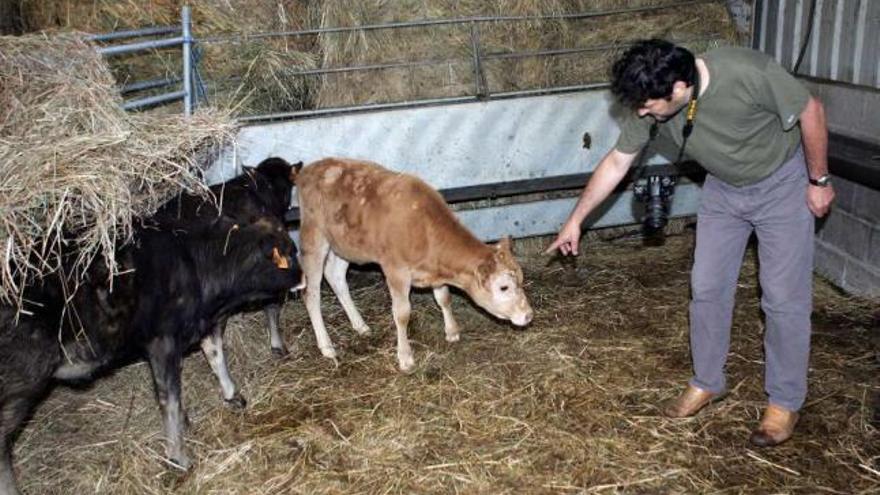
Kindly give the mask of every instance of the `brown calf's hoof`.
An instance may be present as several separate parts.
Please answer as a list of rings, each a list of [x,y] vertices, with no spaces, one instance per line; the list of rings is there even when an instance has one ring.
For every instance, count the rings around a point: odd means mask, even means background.
[[[799,418],[799,413],[771,404],[765,410],[762,419],[758,428],[751,434],[750,439],[751,444],[760,447],[770,447],[778,445],[786,441],[792,436],[794,428]]]
[[[699,388],[689,384],[686,389],[676,398],[668,402],[663,409],[663,414],[668,417],[673,418],[681,418],[693,416],[708,404],[721,398],[719,395]]]

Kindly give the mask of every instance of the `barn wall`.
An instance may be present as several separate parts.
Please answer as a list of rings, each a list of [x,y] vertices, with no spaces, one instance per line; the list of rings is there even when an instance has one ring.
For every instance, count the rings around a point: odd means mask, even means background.
[[[758,0],[755,14],[757,19],[753,47],[773,56],[786,68],[793,68],[798,57],[805,38],[810,35],[798,73],[803,75],[880,89],[880,57],[876,56],[880,48],[880,0],[815,0],[815,11],[812,29],[809,29],[809,15],[814,0]]]
[[[816,270],[848,292],[861,295],[880,296],[880,191],[862,185],[839,177],[833,177],[837,198],[829,216],[818,223],[816,242]],[[877,117],[880,111],[880,92],[856,87],[810,81],[806,83],[812,92],[824,102],[829,129],[833,132],[880,144],[880,121]],[[880,168],[880,161],[875,161],[874,166]]]
[[[815,17],[798,74],[805,77],[804,82],[813,94],[824,102],[829,131],[853,138],[880,144],[880,90],[880,4],[878,0],[816,0]],[[817,222],[815,270],[848,292],[859,295],[880,296],[880,192],[837,176],[832,179],[838,196],[828,217]],[[785,67],[793,69],[808,31],[809,15],[813,0],[758,0],[757,4],[753,46],[775,57]],[[868,165],[880,167],[879,162]],[[835,153],[832,142],[831,155]]]
[[[321,117],[245,127],[240,132],[236,149],[226,152],[208,175],[213,183],[237,175],[241,165],[254,165],[267,156],[279,156],[291,161],[311,161],[330,156],[340,156],[372,160],[392,169],[416,174],[438,189],[478,185],[589,172],[615,143],[619,130],[612,116],[615,112],[608,91],[587,91],[574,93]],[[576,197],[483,208],[458,213],[463,222],[484,239],[494,239],[506,234],[522,237],[555,233],[574,205]],[[589,228],[637,223],[636,216],[641,214],[628,191],[615,196],[586,223]],[[699,191],[695,184],[677,186],[672,212],[674,217],[695,214]],[[588,150],[583,147],[584,132],[590,132],[592,144]],[[663,162],[658,156],[651,163]]]

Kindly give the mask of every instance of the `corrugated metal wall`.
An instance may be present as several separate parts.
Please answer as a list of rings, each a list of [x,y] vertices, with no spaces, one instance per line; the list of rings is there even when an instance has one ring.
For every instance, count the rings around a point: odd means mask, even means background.
[[[786,68],[793,69],[808,30],[811,9],[815,2],[815,12],[809,42],[799,69],[799,74],[880,89],[880,0],[756,0],[755,9],[756,24],[753,43],[754,47],[773,56]]]

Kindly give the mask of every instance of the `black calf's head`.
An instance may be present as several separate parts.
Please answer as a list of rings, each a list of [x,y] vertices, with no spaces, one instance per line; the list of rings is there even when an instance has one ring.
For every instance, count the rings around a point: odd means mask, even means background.
[[[261,192],[264,201],[270,204],[272,212],[280,216],[286,211],[289,206],[291,198],[291,191],[296,173],[302,165],[302,161],[292,165],[280,157],[271,157],[262,161],[254,168],[244,167],[245,171],[257,184]]]
[[[299,273],[300,268],[298,262],[297,249],[284,226],[278,219],[271,217],[263,217],[253,224],[250,227],[260,239],[260,244],[259,248],[262,255],[267,259],[271,260],[274,265],[279,269],[284,270],[290,270]]]
[[[250,224],[242,227],[235,235],[242,241],[242,245],[238,246],[245,261],[242,269],[251,274],[245,285],[272,290],[289,290],[301,287],[302,273],[298,261],[297,250],[287,230],[279,219],[269,216],[265,216]]]

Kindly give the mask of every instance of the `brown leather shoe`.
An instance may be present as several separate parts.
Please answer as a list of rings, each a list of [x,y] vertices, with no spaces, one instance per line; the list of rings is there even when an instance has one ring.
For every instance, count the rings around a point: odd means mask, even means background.
[[[681,418],[693,416],[709,403],[720,398],[717,394],[701,389],[692,385],[688,385],[684,392],[675,399],[667,403],[662,411],[664,415],[671,418]]]
[[[760,447],[770,447],[778,445],[786,441],[791,437],[799,416],[797,412],[787,410],[776,405],[770,404],[765,410],[758,429],[753,432],[750,438],[750,442],[754,445]]]

